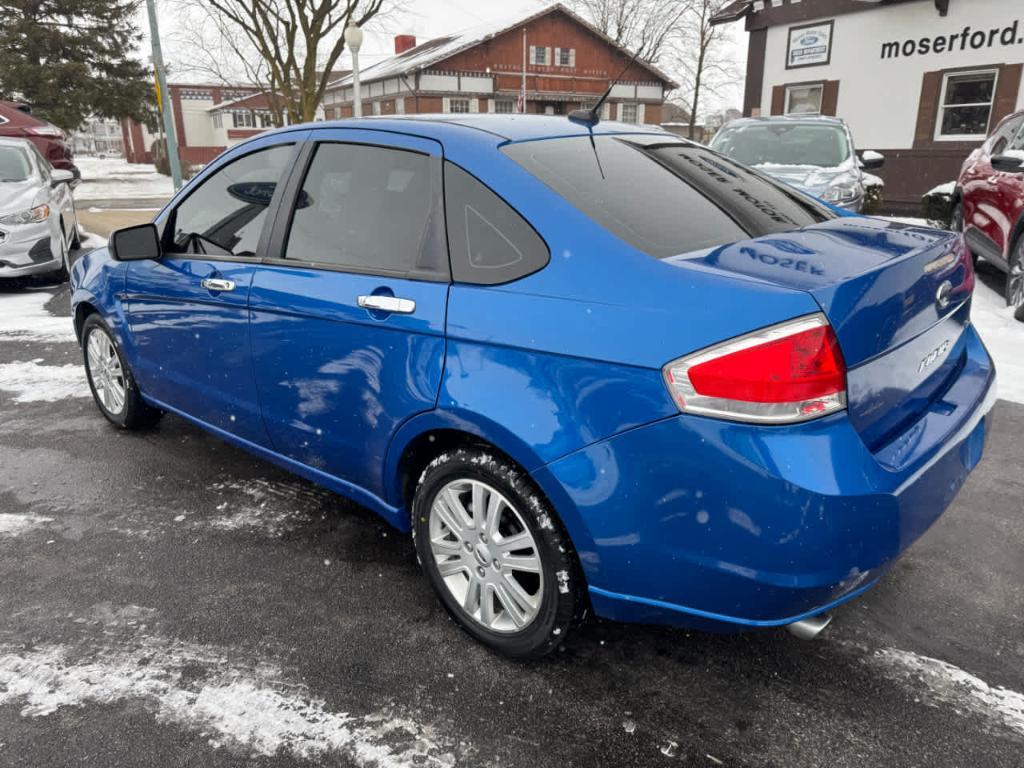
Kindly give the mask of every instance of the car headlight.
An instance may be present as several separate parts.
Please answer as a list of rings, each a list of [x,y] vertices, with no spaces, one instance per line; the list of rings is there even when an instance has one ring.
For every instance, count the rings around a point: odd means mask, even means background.
[[[863,196],[864,192],[863,187],[859,181],[852,179],[839,179],[831,184],[826,190],[823,196],[824,200],[831,203],[849,203]]]
[[[15,226],[43,222],[47,220],[50,214],[50,210],[49,206],[44,204],[31,209],[0,217],[0,225],[4,225]]]

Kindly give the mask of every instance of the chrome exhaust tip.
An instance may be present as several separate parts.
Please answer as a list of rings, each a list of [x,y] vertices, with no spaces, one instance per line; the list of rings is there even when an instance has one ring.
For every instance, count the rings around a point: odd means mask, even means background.
[[[786,626],[787,630],[796,637],[802,640],[812,640],[819,636],[822,631],[831,623],[832,615],[823,614],[795,622]]]

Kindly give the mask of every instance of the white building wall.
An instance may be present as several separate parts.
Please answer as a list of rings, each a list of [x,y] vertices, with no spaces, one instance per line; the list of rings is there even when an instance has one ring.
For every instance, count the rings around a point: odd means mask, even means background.
[[[208,109],[214,103],[210,100],[184,99],[180,101],[185,135],[184,144],[188,146],[217,146],[219,142],[215,141],[211,115]]]
[[[773,86],[806,81],[839,80],[837,115],[848,121],[858,146],[885,149],[904,149],[913,146],[923,77],[926,72],[959,67],[985,66],[1024,62],[1024,0],[953,0],[946,17],[939,16],[932,0],[921,0],[893,6],[882,6],[835,17],[830,65],[786,70],[789,25],[768,28],[761,112],[765,115],[770,114]],[[909,57],[882,58],[882,43],[960,34],[966,26],[972,31],[1004,28],[1018,20],[1018,42],[1011,46],[996,45],[975,50],[969,45],[961,52],[959,39],[953,52],[915,54]],[[1017,107],[1024,105],[1024,81],[1023,77]],[[792,26],[827,21],[829,16]]]

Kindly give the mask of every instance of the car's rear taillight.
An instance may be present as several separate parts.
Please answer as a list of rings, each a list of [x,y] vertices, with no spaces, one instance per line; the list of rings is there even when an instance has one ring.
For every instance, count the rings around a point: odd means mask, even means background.
[[[64,139],[65,135],[61,129],[55,126],[49,125],[43,125],[39,126],[34,126],[26,128],[26,132],[32,135],[43,137],[57,138]]]
[[[664,378],[675,401],[682,411],[741,421],[774,424],[794,423],[824,416],[846,407],[845,364],[834,332],[824,315],[813,315],[776,325],[709,348],[669,363],[663,369]]]

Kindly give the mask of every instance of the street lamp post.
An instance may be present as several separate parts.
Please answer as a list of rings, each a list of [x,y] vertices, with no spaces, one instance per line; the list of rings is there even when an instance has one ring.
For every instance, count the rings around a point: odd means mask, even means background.
[[[165,144],[167,151],[173,185],[176,191],[182,187],[182,174],[175,133],[170,108],[168,101],[170,97],[167,87],[164,63],[162,56],[156,9],[154,0],[147,0],[147,5],[150,27],[152,50],[152,60],[157,80],[158,96],[165,136]]]
[[[350,21],[344,32],[345,41],[352,53],[353,81],[353,94],[354,98],[353,113],[354,117],[362,117],[362,110],[360,88],[360,80],[358,58],[358,53],[363,41],[363,33],[361,29],[354,21]]]

